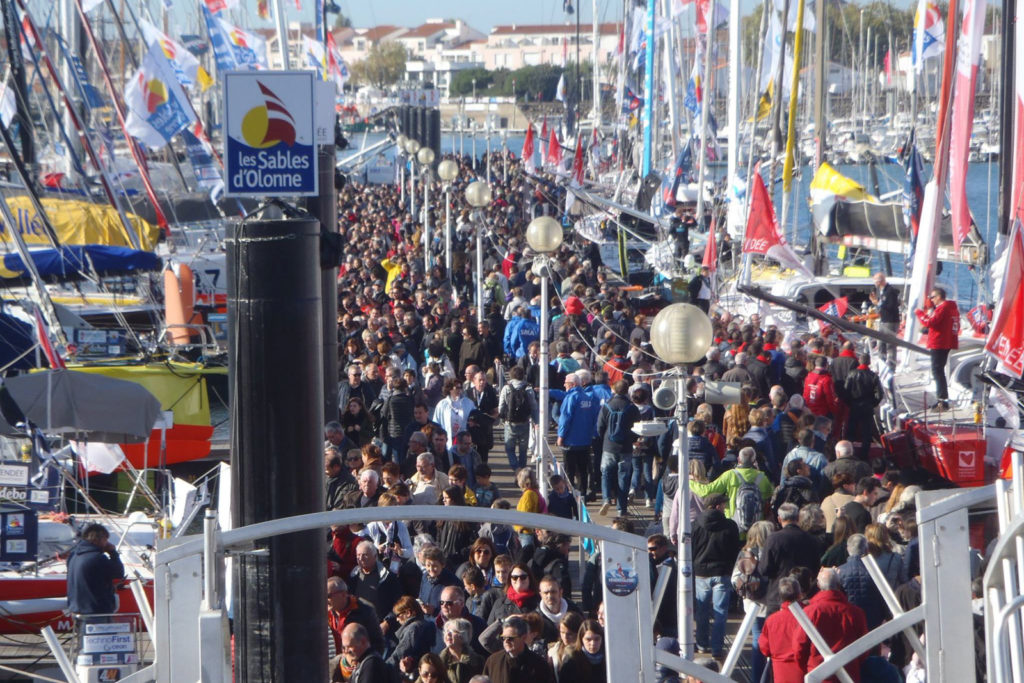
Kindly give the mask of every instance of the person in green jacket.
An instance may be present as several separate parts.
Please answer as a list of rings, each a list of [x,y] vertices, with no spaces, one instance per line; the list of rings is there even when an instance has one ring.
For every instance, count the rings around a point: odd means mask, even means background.
[[[726,495],[728,500],[725,515],[730,519],[734,517],[736,493],[744,483],[756,482],[761,492],[763,501],[767,503],[771,498],[774,488],[768,476],[756,468],[756,453],[753,447],[744,447],[739,452],[737,458],[737,467],[727,471],[711,482],[703,484],[695,480],[691,477],[690,484],[691,491],[696,495],[703,497],[713,493],[720,493]]]

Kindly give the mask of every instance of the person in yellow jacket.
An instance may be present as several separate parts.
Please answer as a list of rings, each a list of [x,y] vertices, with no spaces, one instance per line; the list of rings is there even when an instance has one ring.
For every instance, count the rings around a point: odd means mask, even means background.
[[[737,467],[725,472],[713,481],[703,484],[691,478],[690,483],[690,489],[694,494],[703,497],[713,493],[720,493],[727,496],[728,501],[725,513],[728,518],[735,519],[736,507],[736,495],[742,485],[749,483],[754,483],[760,491],[763,503],[766,507],[771,498],[774,488],[771,481],[767,475],[756,468],[756,453],[753,447],[744,447],[739,452],[737,458]]]

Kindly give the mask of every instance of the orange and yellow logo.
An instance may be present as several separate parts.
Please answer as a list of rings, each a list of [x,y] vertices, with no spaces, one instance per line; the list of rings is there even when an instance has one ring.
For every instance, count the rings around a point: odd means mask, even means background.
[[[264,104],[250,109],[243,117],[241,127],[242,137],[249,146],[255,148],[265,148],[274,146],[281,142],[285,143],[290,147],[295,144],[296,133],[294,125],[294,119],[279,97],[262,83],[258,83],[261,93],[265,96]]]
[[[140,74],[140,85],[147,112],[150,114],[154,113],[159,107],[168,101],[168,91],[166,86],[161,80],[154,78],[147,80],[144,75]]]

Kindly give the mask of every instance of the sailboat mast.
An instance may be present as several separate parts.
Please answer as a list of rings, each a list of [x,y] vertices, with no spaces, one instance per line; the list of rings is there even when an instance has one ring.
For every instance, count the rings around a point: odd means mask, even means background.
[[[597,0],[592,0],[592,87],[593,91],[592,98],[592,110],[591,117],[594,128],[600,128],[602,115],[601,104],[600,81],[599,40],[599,21],[597,4]]]
[[[1015,90],[1017,75],[1014,70],[1017,47],[1014,39],[1016,0],[1002,0],[1001,32],[1002,64],[1000,102],[1000,153],[999,162],[1000,180],[997,228],[999,234],[1009,235],[1011,230],[1011,220],[1014,210],[1011,203],[1013,197],[1014,161],[1017,154],[1015,147],[1015,101],[1017,97]]]
[[[792,201],[792,180],[795,163],[795,157],[796,125],[797,121],[800,78],[800,61],[802,53],[803,36],[804,0],[797,0],[797,13],[794,43],[793,69],[787,126],[787,137],[783,173],[783,184],[782,211],[780,225],[785,227],[789,206]]]
[[[669,0],[662,0],[663,14],[669,22],[669,31],[662,43],[664,77],[662,82],[667,84],[667,93],[670,124],[670,131],[671,157],[673,161],[678,158],[679,129],[678,120],[679,114],[676,91],[677,80],[674,67],[673,50],[674,38],[678,30],[678,22],[672,19]]]
[[[790,0],[783,0],[781,23],[781,33],[779,61],[774,79],[775,92],[773,92],[771,118],[771,156],[768,176],[765,181],[767,188],[773,188],[775,180],[775,170],[780,150],[783,144],[781,126],[781,110],[784,90],[783,81],[785,77],[786,45],[788,18]]]
[[[825,2],[821,0],[816,0],[815,5],[816,32],[815,39],[814,102],[814,127],[815,133],[814,156],[814,169],[819,168],[824,159],[824,139],[825,135],[824,116],[824,111],[826,80],[825,75],[829,68],[825,53],[826,28],[825,15]]]
[[[727,117],[727,143],[728,147],[726,192],[727,202],[727,229],[731,235],[738,230],[743,218],[743,207],[741,202],[734,200],[732,189],[737,178],[739,150],[740,67],[740,43],[741,39],[740,22],[740,0],[730,0],[729,11],[729,61]],[[759,75],[754,73],[755,84]]]
[[[706,18],[706,25],[704,65],[702,83],[703,91],[700,106],[700,148],[697,157],[699,161],[696,216],[699,225],[703,228],[707,226],[705,219],[705,198],[704,184],[707,176],[706,169],[708,161],[707,147],[708,127],[708,122],[710,115],[712,85],[709,78],[711,66],[712,48],[712,42],[714,38],[713,17],[711,11]]]
[[[0,0],[2,7],[4,30],[7,48],[8,60],[15,90],[18,94],[17,99],[17,117],[20,122],[19,131],[22,158],[29,166],[34,167],[36,163],[36,156],[34,139],[32,133],[34,126],[32,121],[29,103],[24,62],[22,56],[19,38],[19,21],[11,0]]]
[[[645,23],[646,46],[644,79],[645,81],[644,104],[642,116],[643,128],[643,143],[641,177],[645,177],[650,173],[652,166],[652,155],[653,129],[654,125],[653,112],[656,100],[654,89],[655,24],[656,10],[656,0],[647,0]]]

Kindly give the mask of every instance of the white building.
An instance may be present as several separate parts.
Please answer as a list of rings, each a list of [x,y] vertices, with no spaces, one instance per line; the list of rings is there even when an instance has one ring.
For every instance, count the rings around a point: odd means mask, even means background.
[[[501,25],[493,27],[482,50],[485,68],[492,70],[503,68],[513,70],[527,66],[546,64],[562,65],[567,61],[576,61],[576,25],[570,24],[523,25]],[[603,66],[612,62],[617,52],[621,25],[614,23],[599,24],[597,53],[599,64]],[[579,46],[581,61],[591,61],[593,57],[593,45],[592,24],[581,25]]]

